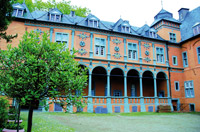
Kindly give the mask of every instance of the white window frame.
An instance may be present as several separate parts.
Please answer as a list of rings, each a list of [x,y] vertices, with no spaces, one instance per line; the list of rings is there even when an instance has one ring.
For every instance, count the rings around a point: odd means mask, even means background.
[[[65,52],[66,48],[68,48],[68,45],[69,35],[70,34],[61,32],[56,32],[55,35],[55,42],[60,43],[65,43],[66,47],[65,45],[65,48],[63,49]],[[58,34],[62,35],[61,36],[60,40],[59,38],[58,40]],[[67,38],[63,39],[64,35],[67,35]]]
[[[99,25],[98,20],[94,19],[88,19],[88,26],[98,28],[98,23]],[[96,25],[95,23],[96,21]]]
[[[58,15],[58,14],[52,14],[50,12],[49,19],[50,21],[60,22],[61,21],[61,15]],[[56,19],[56,16],[58,16],[59,17],[59,20]],[[51,16],[54,15],[54,16]],[[53,17],[54,17],[54,18]],[[53,18],[53,19],[52,18]]]
[[[13,14],[12,15],[16,17],[22,17],[23,17],[24,11],[23,9],[15,9],[17,8],[13,9]],[[22,14],[19,16],[17,15],[19,15],[19,11],[22,11]],[[14,15],[14,10],[16,10],[16,13]]]
[[[185,90],[185,97],[188,98],[194,98],[195,97],[194,94],[194,87],[192,79],[191,81],[186,81],[184,82]]]
[[[164,63],[165,62],[164,55],[164,48],[162,47],[156,47],[156,59],[157,63]]]
[[[170,31],[169,36],[171,42],[176,42],[177,41],[176,38],[176,34],[175,33],[171,33]]]
[[[95,38],[95,45],[94,52],[95,56],[105,57],[106,53],[106,39],[104,38]],[[104,43],[101,43],[102,42]]]
[[[128,42],[128,59],[131,60],[137,60],[138,58],[138,48],[136,43],[134,43]],[[132,46],[129,46],[130,45]],[[134,49],[134,47],[135,47],[135,48]]]

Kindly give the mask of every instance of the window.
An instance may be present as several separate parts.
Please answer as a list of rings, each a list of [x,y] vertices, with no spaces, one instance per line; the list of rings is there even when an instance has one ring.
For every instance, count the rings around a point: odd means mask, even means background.
[[[57,21],[57,22],[61,21],[61,15],[51,14],[49,16],[49,20],[53,21]]]
[[[154,38],[158,37],[157,36],[155,32],[150,31],[149,33],[149,37]]]
[[[122,33],[123,32],[129,33],[130,31],[130,27],[126,26],[122,26],[121,29]]]
[[[200,47],[197,47],[197,56],[198,62],[200,65]]]
[[[98,26],[98,22],[99,21],[95,20],[90,19],[89,21],[88,19],[88,26],[97,28]]]
[[[185,81],[185,96],[191,98],[189,97],[194,97],[194,92],[193,81]]]
[[[176,34],[174,33],[170,33],[170,41],[172,42],[176,42]]]
[[[133,60],[137,60],[137,44],[133,43],[128,43],[128,58]]]
[[[173,65],[178,65],[177,58],[177,56],[172,56],[172,61]]]
[[[194,25],[197,25],[193,27],[193,31],[194,35],[200,34],[200,23]]]
[[[182,54],[183,64],[184,67],[188,67],[188,61],[187,56],[187,52],[183,52]]]
[[[98,56],[105,56],[105,44],[106,46],[105,41],[106,43],[105,39],[101,38],[95,38],[95,55]]]
[[[136,88],[135,84],[132,84],[131,87],[131,95],[132,97],[136,97],[137,95]]]
[[[60,43],[65,43],[66,45],[64,49],[65,51],[67,47],[68,35],[67,33],[56,33],[56,37],[55,42]]]
[[[175,86],[175,90],[178,91],[179,91],[179,82],[177,81],[173,82],[176,84],[174,84]]]
[[[159,63],[164,63],[164,48],[158,47],[156,49],[156,55],[158,64]]]
[[[24,10],[20,9],[13,9],[13,13],[12,16],[21,17],[23,17]]]

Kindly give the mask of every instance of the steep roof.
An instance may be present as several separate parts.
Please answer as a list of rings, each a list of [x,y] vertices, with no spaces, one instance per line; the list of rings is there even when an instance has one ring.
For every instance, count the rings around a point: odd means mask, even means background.
[[[184,20],[183,19],[181,26],[180,24],[181,37],[181,41],[183,41],[190,38],[194,36],[193,31],[193,27],[195,24],[200,22],[200,6],[191,11],[187,13],[187,14]]]

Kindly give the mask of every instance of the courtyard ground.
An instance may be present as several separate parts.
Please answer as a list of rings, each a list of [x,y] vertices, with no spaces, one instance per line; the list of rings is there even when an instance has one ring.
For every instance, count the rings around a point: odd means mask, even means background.
[[[200,132],[200,113],[145,113],[134,113],[104,114],[98,114],[82,113],[74,114],[62,113],[38,112],[34,112],[33,122],[33,126],[32,132],[85,132],[162,132]],[[28,112],[22,112],[21,115],[24,121],[25,129],[27,126],[27,118]]]

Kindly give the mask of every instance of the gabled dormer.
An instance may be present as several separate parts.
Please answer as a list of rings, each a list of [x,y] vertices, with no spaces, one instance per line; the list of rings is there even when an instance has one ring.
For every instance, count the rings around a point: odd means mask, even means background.
[[[12,16],[17,17],[24,17],[24,14],[26,11],[25,7],[18,3],[14,4],[13,5],[13,11]]]
[[[50,10],[48,14],[49,19],[50,21],[59,22],[61,21],[62,17],[63,14],[56,8],[54,9],[50,9]]]
[[[121,32],[130,33],[131,25],[130,27],[129,21],[126,20],[124,21],[118,26],[118,30]]]
[[[99,27],[99,22],[100,20],[95,16],[91,14],[90,14],[86,21],[87,26],[97,28]]]
[[[198,22],[194,24],[192,28],[193,28],[193,34],[195,35],[200,34],[200,22]]]
[[[157,38],[157,30],[153,29],[155,28],[150,28],[147,32],[149,37],[153,38]]]

